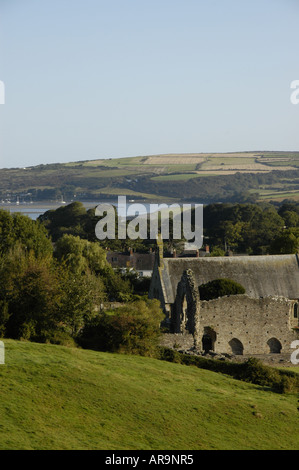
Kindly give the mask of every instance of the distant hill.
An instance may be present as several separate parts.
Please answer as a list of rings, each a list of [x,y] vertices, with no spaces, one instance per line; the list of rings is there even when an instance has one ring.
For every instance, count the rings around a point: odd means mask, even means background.
[[[253,202],[257,200],[280,201],[287,199],[299,199],[299,152],[259,152],[172,154],[143,156],[124,158],[90,160],[60,164],[41,165],[22,168],[0,169],[0,202],[4,203],[45,201],[52,202],[79,200],[97,200],[105,198],[115,198],[119,195],[126,195],[132,199],[151,201],[180,200],[198,201],[203,203],[220,202]]]
[[[13,341],[4,339],[5,349],[5,364],[0,365],[0,411],[1,421],[0,450],[78,450],[82,449],[91,450],[182,450],[212,449],[251,450],[294,450],[298,448],[298,404],[296,395],[274,393],[263,387],[239,381],[225,375],[189,366],[142,357],[121,355],[71,348],[55,345]]]

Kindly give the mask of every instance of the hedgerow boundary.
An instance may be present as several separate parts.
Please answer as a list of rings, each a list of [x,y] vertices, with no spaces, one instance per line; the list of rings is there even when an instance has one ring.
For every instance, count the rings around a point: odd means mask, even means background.
[[[231,376],[235,379],[258,385],[277,393],[299,393],[299,374],[292,371],[279,369],[264,365],[261,361],[255,358],[251,357],[244,362],[240,363],[217,360],[218,359],[211,359],[179,352],[170,348],[162,347],[158,347],[158,356],[160,360],[196,367],[224,374]]]

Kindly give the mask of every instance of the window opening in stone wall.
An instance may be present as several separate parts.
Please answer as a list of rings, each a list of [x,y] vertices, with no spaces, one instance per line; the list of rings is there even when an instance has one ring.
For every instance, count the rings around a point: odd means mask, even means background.
[[[233,354],[236,355],[243,355],[244,348],[242,342],[236,338],[233,338],[229,343],[230,346]]]
[[[186,295],[185,294],[182,300],[181,309],[181,331],[184,331],[186,327],[187,317],[187,311],[188,307],[186,297]]]
[[[216,332],[210,327],[205,327],[204,329],[204,333],[202,339],[202,349],[203,349],[205,353],[208,353],[210,351],[214,351],[214,347],[216,340]]]
[[[270,353],[277,354],[281,353],[282,346],[279,340],[275,338],[272,338],[268,340],[267,345],[269,346],[270,352]]]

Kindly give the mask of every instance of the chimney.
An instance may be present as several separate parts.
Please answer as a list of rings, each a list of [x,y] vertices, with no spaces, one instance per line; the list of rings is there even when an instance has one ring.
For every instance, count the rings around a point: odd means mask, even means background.
[[[158,266],[163,268],[164,267],[163,258],[163,242],[161,234],[160,233],[157,237],[157,248],[158,246],[157,256],[156,254],[158,261]]]

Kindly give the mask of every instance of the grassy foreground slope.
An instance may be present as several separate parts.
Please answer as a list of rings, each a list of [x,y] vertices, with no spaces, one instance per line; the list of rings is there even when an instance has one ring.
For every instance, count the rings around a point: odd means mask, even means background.
[[[281,395],[265,390],[261,387],[238,381],[218,373],[154,359],[96,352],[50,345],[5,340],[5,364],[0,366],[0,449],[61,449],[156,450],[239,449],[298,449],[298,397],[294,395]]]

